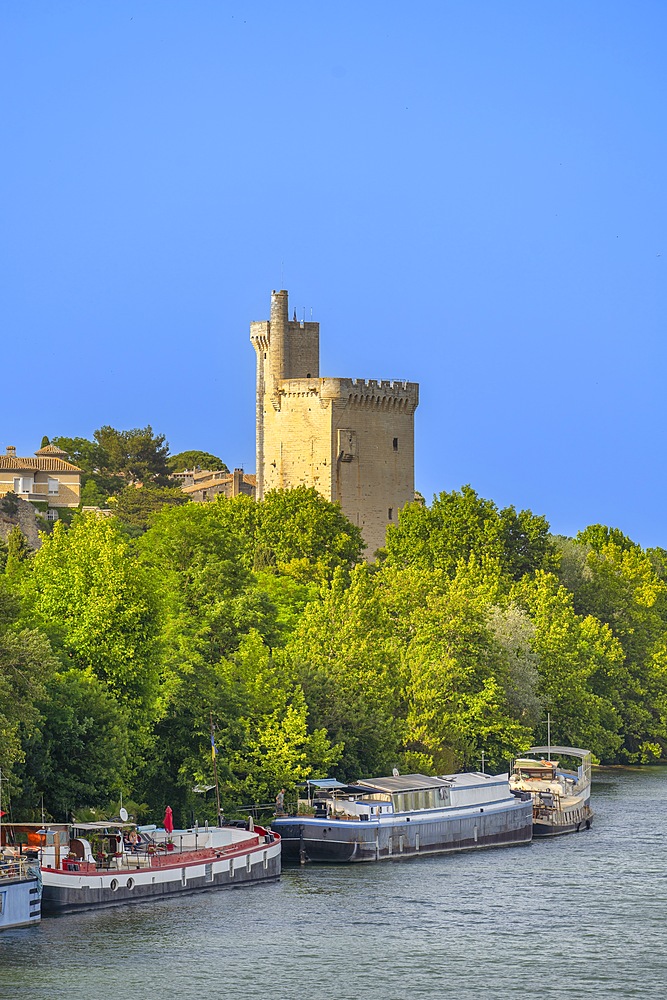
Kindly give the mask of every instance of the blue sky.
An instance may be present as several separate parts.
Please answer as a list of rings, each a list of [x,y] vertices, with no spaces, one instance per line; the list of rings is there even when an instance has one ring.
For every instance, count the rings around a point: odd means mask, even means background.
[[[291,307],[321,323],[323,375],[419,380],[422,398],[416,417],[416,485],[426,497],[470,483],[482,496],[545,514],[556,532],[571,534],[595,521],[617,526],[643,545],[665,545],[665,343],[667,243],[667,5],[662,2],[391,2],[67,2],[5,0],[0,9],[0,80],[2,109],[0,311],[3,392],[0,444],[31,455],[44,435],[89,435],[103,423],[122,428],[151,424],[177,450],[200,447],[254,470],[254,355],[247,336],[250,320],[267,318],[271,288],[289,288]]]

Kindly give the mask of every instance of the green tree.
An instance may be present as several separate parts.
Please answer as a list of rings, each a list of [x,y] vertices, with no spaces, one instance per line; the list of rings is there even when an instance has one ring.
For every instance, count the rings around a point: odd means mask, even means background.
[[[86,488],[89,481],[93,480],[98,491],[106,497],[117,494],[128,484],[153,484],[157,486],[169,486],[168,445],[164,435],[154,435],[151,426],[126,430],[118,430],[107,425],[95,431],[92,441],[81,437],[55,437],[52,442],[65,451],[69,460],[83,470],[82,489]]]
[[[214,719],[218,774],[224,810],[231,813],[256,802],[272,802],[279,787],[291,788],[304,777],[325,775],[341,750],[332,746],[322,730],[308,731],[306,703],[299,685],[282,663],[277,664],[256,632],[242,638],[239,649],[230,657],[213,664],[195,657],[178,665],[172,676],[167,707],[156,727],[155,750],[147,764],[140,789],[157,813],[169,802],[183,821],[190,820],[192,813],[213,820],[215,815],[212,796],[204,803],[193,792],[193,787],[213,784],[209,720]]]
[[[94,438],[108,462],[108,471],[119,474],[127,483],[134,484],[151,482],[158,486],[168,486],[170,469],[168,463],[169,448],[164,435],[154,435],[151,426],[120,431],[107,425],[95,431]]]
[[[581,616],[576,613],[572,594],[560,585],[556,576],[539,571],[533,579],[526,578],[514,587],[513,598],[528,612],[535,630],[532,646],[540,661],[540,697],[545,712],[550,712],[552,719],[552,739],[554,743],[590,748],[601,760],[615,762],[622,745],[622,721],[614,694],[623,671],[623,650],[609,627],[591,615]]]
[[[180,506],[188,503],[189,497],[178,487],[160,487],[151,485],[139,487],[127,485],[117,497],[113,506],[114,513],[120,522],[133,533],[137,534],[147,530],[152,516],[165,505]]]
[[[42,719],[41,725],[27,743],[25,764],[22,775],[24,791],[17,805],[26,812],[39,801],[42,794],[45,809],[56,820],[67,821],[79,807],[101,807],[122,790],[127,774],[130,732],[126,715],[119,703],[91,672],[73,668],[62,672],[56,672],[47,682],[38,704]]]
[[[120,528],[113,520],[87,514],[77,516],[68,532],[57,521],[52,535],[45,539],[31,561],[32,571],[25,583],[28,613],[33,621],[51,636],[53,643],[80,668],[91,671],[130,710],[135,724],[145,727],[150,721],[156,698],[160,653],[161,608],[157,578],[135,555]]]
[[[525,610],[511,602],[505,606],[493,605],[488,609],[487,620],[489,628],[505,659],[504,684],[507,707],[511,716],[524,725],[533,728],[541,721],[543,713],[539,690],[540,685],[539,658],[533,648],[535,629]]]
[[[394,640],[394,627],[372,573],[366,565],[359,565],[352,570],[350,585],[346,586],[346,575],[342,567],[336,570],[331,584],[323,590],[323,600],[308,604],[291,640],[286,648],[305,693],[313,726],[325,729],[334,743],[344,745],[336,773],[339,777],[349,779],[385,772],[397,763],[402,734],[401,720],[397,718],[400,678],[400,647]]]
[[[274,625],[275,613],[269,596],[255,588],[251,570],[253,541],[245,532],[245,507],[256,507],[251,498],[238,498],[207,504],[189,503],[180,507],[164,507],[154,515],[149,529],[139,541],[138,546],[143,559],[152,566],[158,575],[169,617],[168,632],[175,634],[166,644],[164,667],[177,666],[181,655],[179,643],[186,644],[188,658],[194,653],[213,665],[237,648],[242,635],[255,628],[273,645],[278,638]]]
[[[28,559],[29,551],[25,537],[20,527],[16,524],[10,531],[7,537],[7,556],[5,568],[5,574],[11,578],[18,578],[21,573],[23,563]]]
[[[65,452],[67,456],[67,460],[81,469],[86,473],[97,473],[109,466],[109,458],[100,446],[97,441],[91,441],[82,437],[73,437],[59,436],[54,438],[52,443]]]
[[[257,568],[275,567],[284,572],[296,571],[299,576],[310,576],[330,578],[337,567],[349,569],[359,561],[364,546],[360,530],[347,519],[338,505],[328,501],[314,488],[298,487],[290,490],[274,490],[269,492],[259,506],[256,534],[255,564]]]
[[[42,721],[38,703],[43,694],[45,682],[57,665],[47,638],[36,630],[21,628],[18,621],[20,602],[5,580],[0,580],[0,766],[5,780],[14,793],[20,792],[20,783],[17,777],[18,766],[25,759],[24,743],[37,732]]]
[[[579,532],[576,537],[577,542],[586,544],[599,553],[607,544],[611,543],[625,551],[636,547],[635,543],[625,535],[618,528],[613,528],[600,524],[594,524]]]
[[[413,616],[413,635],[407,651],[409,674],[408,690],[407,747],[429,766],[439,771],[460,767],[479,767],[482,751],[491,767],[501,768],[510,756],[530,744],[531,730],[513,716],[507,695],[513,684],[507,652],[496,639],[489,625],[490,611],[488,596],[476,581],[477,569],[462,563],[445,591],[432,593],[424,607]]]
[[[667,733],[661,706],[664,702],[662,653],[667,635],[667,585],[655,567],[655,556],[645,552],[615,529],[595,526],[598,542],[586,528],[586,542],[579,543],[585,555],[585,571],[574,581],[573,594],[574,606],[579,613],[592,615],[607,624],[622,646],[624,655],[623,669],[615,673],[608,683],[609,695],[621,716],[624,742],[621,758],[633,764],[667,752]],[[605,543],[604,538],[616,539]]]
[[[96,507],[103,508],[107,506],[108,502],[108,495],[101,487],[99,483],[95,478],[89,477],[85,477],[85,482],[81,489],[80,500],[82,507]]]
[[[388,564],[399,566],[418,566],[429,569],[440,569],[453,578],[460,561],[467,562],[471,555],[491,557],[498,562],[504,572],[514,580],[539,568],[551,568],[554,560],[554,551],[546,519],[527,510],[517,512],[512,506],[499,510],[493,502],[479,497],[470,486],[463,486],[460,492],[442,493],[434,499],[431,507],[416,503],[407,504],[400,512],[398,524],[388,527],[386,549]]]
[[[227,465],[218,457],[207,452],[199,450],[187,450],[169,457],[168,462],[169,469],[172,473],[181,472],[187,470],[198,469],[210,471],[216,471],[229,472]]]

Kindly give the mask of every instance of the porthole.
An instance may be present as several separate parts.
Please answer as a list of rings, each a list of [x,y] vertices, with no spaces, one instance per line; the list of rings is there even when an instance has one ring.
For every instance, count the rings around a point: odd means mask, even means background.
[[[111,880],[110,885],[110,889],[115,892],[118,889],[119,885],[118,880],[115,878]]]
[[[134,888],[135,884],[135,880],[131,877],[127,879],[126,885],[128,890],[132,890]]]

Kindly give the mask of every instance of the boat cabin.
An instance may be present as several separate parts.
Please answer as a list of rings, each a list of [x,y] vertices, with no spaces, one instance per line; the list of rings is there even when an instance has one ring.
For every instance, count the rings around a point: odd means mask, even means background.
[[[300,806],[314,808],[315,818],[359,819],[364,821],[381,820],[387,816],[453,807],[463,807],[511,798],[507,774],[495,776],[478,772],[433,777],[420,774],[399,775],[361,780],[354,784],[345,784],[333,779],[312,780],[305,783],[308,791],[308,800],[300,800]]]

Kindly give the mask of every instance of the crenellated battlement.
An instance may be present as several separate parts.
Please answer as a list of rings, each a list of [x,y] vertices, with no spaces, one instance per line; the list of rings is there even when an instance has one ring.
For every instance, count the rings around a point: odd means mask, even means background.
[[[351,406],[369,408],[406,410],[412,412],[417,407],[419,400],[419,387],[417,383],[392,380],[373,380],[338,378],[324,378],[308,379],[282,379],[278,385],[278,395],[293,397],[318,397],[323,401],[341,401]]]

